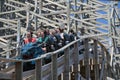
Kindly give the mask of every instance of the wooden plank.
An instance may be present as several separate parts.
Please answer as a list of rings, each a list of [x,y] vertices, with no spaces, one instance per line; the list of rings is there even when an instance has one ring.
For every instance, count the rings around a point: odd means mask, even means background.
[[[0,17],[0,22],[1,22],[14,26],[16,26],[16,24],[13,24],[12,21],[1,18]]]
[[[63,5],[57,3],[49,0],[45,0],[45,1],[49,1],[48,2],[56,5],[64,9],[65,9],[67,8]]]
[[[12,0],[8,0],[11,2],[24,6],[26,6],[26,4],[19,1]]]
[[[0,72],[0,80],[7,79],[13,80],[12,79],[12,74],[9,73],[9,74],[4,73]]]
[[[38,59],[40,60],[36,60],[35,71],[36,75],[35,76],[36,79],[34,80],[42,80],[42,59]]]
[[[87,8],[91,8],[96,9],[99,8],[92,5],[86,4],[88,3],[83,3],[79,1],[78,3],[79,5],[83,5],[87,7]],[[102,9],[102,8],[101,7],[101,9]],[[103,9],[104,9],[104,8],[103,7]]]
[[[61,25],[61,24],[56,22],[56,21],[51,20],[38,14],[31,11],[30,12],[30,13],[38,17],[50,22],[51,23],[53,23],[57,25]]]
[[[72,17],[71,18],[77,21],[79,21],[87,25],[90,25],[96,28],[101,28],[101,26],[98,26],[95,24],[82,20]],[[109,29],[104,29],[107,30]],[[87,27],[86,26],[86,28],[87,28]]]
[[[105,48],[101,47],[102,59],[102,65],[101,63],[102,67],[100,73],[100,79],[98,80],[106,80],[105,77],[107,77],[106,74],[105,70],[106,72],[105,67],[105,56],[104,49]]]
[[[15,65],[11,66],[9,66],[9,68],[4,69],[0,71],[0,72],[7,73],[11,73],[9,72],[14,71],[15,67]]]
[[[23,75],[23,63],[21,62],[16,62],[15,65],[15,80],[22,80],[22,75],[23,77],[22,73]]]
[[[84,45],[85,50],[84,57],[85,68],[86,80],[90,80],[90,72],[89,59],[89,50],[88,39],[86,39],[88,38],[84,39],[84,43],[85,47]]]
[[[8,38],[17,36],[17,34],[10,34],[12,35],[0,36],[2,38]]]
[[[24,8],[20,8],[20,9],[9,11],[5,12],[1,12],[0,15],[5,14],[14,13],[15,12],[24,11],[25,9]]]
[[[5,3],[6,6],[8,6],[12,7],[16,9],[19,9],[20,7],[14,5],[8,4],[10,3]],[[24,8],[22,9],[27,9],[25,7],[21,7],[21,9]]]
[[[13,26],[9,27],[5,27],[7,26],[3,27],[0,27],[0,30],[9,29],[16,28],[16,26],[11,27]]]
[[[95,2],[101,5],[106,6],[108,5],[104,3],[96,0],[91,0],[91,2]]]
[[[25,80],[35,74],[35,70],[31,70],[23,72],[23,80]]]
[[[56,11],[45,14],[42,14],[42,16],[54,15],[66,13],[68,11],[66,10],[59,10],[61,11]]]
[[[51,66],[51,71],[52,75],[51,73],[52,77],[52,80],[58,80],[57,69],[57,54],[52,54],[52,66],[51,64],[52,68]]]
[[[55,28],[58,28],[58,26],[53,23],[51,23],[47,21],[42,19],[38,19],[39,23],[43,22],[44,23],[47,25],[49,25]]]
[[[39,0],[39,13],[41,16],[43,5],[43,1],[41,0]]]
[[[67,0],[67,34],[69,32],[70,28],[70,2],[71,1]]]
[[[99,68],[98,59],[97,46],[97,40],[94,40],[94,51],[93,55],[94,53],[93,57],[94,55],[93,61],[95,74],[95,80],[99,80]]]
[[[74,56],[74,63],[73,68],[74,66],[74,71],[75,75],[73,76],[75,76],[75,80],[80,80],[78,79],[79,75],[78,69],[79,59],[79,52],[78,47],[78,43],[77,41],[74,45],[74,54],[73,52]]]
[[[69,53],[69,47],[65,49],[64,52],[64,67],[63,80],[69,80],[70,78],[70,73],[69,75],[70,70],[69,61],[70,58]]]
[[[71,11],[71,13],[76,14],[88,13],[89,14],[88,12],[93,12],[103,10],[107,10],[107,8],[102,9],[100,8],[96,8],[98,9],[94,9],[90,10],[91,9],[87,10],[84,10],[75,12]]]

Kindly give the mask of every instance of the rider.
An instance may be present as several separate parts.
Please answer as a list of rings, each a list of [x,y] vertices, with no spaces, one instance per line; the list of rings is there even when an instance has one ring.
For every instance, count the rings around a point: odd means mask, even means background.
[[[31,35],[33,35],[33,32],[32,31],[28,31],[26,35],[26,38],[24,40],[24,44],[32,43],[36,42],[36,38],[35,38]]]

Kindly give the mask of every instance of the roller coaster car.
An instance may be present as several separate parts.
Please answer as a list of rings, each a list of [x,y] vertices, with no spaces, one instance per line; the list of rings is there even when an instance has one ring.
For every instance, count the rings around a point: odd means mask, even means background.
[[[33,43],[29,43],[24,45],[21,49],[21,54],[20,58],[23,59],[30,59],[35,58],[45,53],[42,49],[40,44],[38,43],[40,42],[37,42]]]

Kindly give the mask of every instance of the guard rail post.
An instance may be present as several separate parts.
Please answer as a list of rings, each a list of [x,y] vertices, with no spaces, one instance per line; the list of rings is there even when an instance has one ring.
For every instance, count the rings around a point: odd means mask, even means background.
[[[23,62],[21,61],[17,62],[15,64],[15,80],[22,80],[23,74]]]
[[[36,59],[35,68],[35,77],[36,79],[34,80],[42,80],[42,59],[38,59],[37,61]]]
[[[69,72],[70,72],[69,59],[70,59],[69,52],[69,47],[65,49],[64,52],[64,69],[63,76],[63,80],[70,80],[70,76]]]
[[[74,58],[74,70],[75,76],[75,80],[78,80],[78,74],[79,76],[78,70],[79,58],[78,43],[77,41],[74,45],[74,54],[73,52]]]
[[[58,80],[57,71],[57,54],[55,53],[56,54],[52,54],[52,63],[51,67],[52,69],[51,68],[52,76],[52,80]]]

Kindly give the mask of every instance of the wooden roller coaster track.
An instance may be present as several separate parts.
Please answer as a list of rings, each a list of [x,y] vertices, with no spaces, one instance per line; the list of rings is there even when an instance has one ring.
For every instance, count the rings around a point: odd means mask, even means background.
[[[90,80],[104,80],[108,79],[108,80],[112,79],[119,80],[120,78],[120,54],[119,56],[120,50],[120,40],[119,42],[120,36],[119,37],[120,27],[120,9],[117,7],[120,3],[120,1],[108,1],[111,3],[105,3],[101,0],[0,0],[0,63],[1,67],[0,74],[0,79],[22,80],[35,78],[35,80],[69,80],[73,78],[75,78],[72,80],[85,80],[83,79]],[[60,28],[58,27],[63,27],[67,28],[67,32],[71,29],[72,29],[77,33],[80,29],[84,28],[84,34],[81,34],[80,39],[73,42],[56,51],[45,54],[40,57],[34,59],[26,60],[17,60],[14,58],[20,54],[19,49],[21,45],[21,39],[23,39],[25,34],[29,28],[33,28],[35,33],[38,29],[43,28]],[[23,72],[23,66],[22,66],[24,62],[28,62],[30,61],[35,61],[36,63],[35,69],[33,70]],[[52,60],[50,64],[42,65],[42,59],[50,55]],[[64,55],[58,58],[57,56],[60,51],[64,51]],[[84,42],[84,45],[78,46],[78,45],[81,40]],[[88,49],[93,48],[93,53],[92,55]],[[82,50],[80,49],[84,49],[84,52],[83,50],[82,54],[77,53]],[[75,46],[71,49],[70,47],[71,45]],[[9,63],[14,63],[14,65],[9,65]],[[90,41],[94,42],[92,46]]]
[[[75,80],[76,80],[81,77],[82,77],[82,73],[80,77],[80,72],[82,71],[78,65],[81,66],[85,66],[86,71],[85,74],[86,74],[85,78],[87,79],[91,79],[90,74],[91,66],[94,65],[95,72],[94,73],[96,80],[99,77],[100,80],[107,78],[107,75],[105,75],[110,73],[105,72],[103,71],[107,71],[110,61],[110,55],[105,47],[99,42],[95,39],[91,38],[84,38],[85,43],[82,45],[78,46],[79,42],[81,39],[74,41],[60,49],[56,51],[48,53],[45,54],[40,57],[33,59],[27,60],[23,60],[9,59],[1,58],[0,60],[4,62],[13,62],[15,63],[13,68],[9,70],[9,69],[1,71],[0,76],[1,79],[9,79],[14,80],[12,79],[19,80],[24,80],[34,75],[35,75],[35,80],[58,80],[58,76],[61,74],[63,74],[63,79],[66,80],[70,80],[70,72],[74,72]],[[22,67],[23,62],[28,62],[30,61],[35,61],[36,63],[35,70],[32,70],[23,72],[23,65]],[[47,64],[42,66],[42,59],[49,55],[50,57],[51,55],[52,60],[51,62]],[[90,44],[89,41],[91,39],[95,42],[93,43],[94,49],[93,54],[89,52]],[[58,58],[57,57],[58,53],[62,51],[64,51],[64,55]],[[85,49],[85,51],[81,54],[79,54],[79,50],[83,49],[84,47]],[[90,60],[93,60],[93,63],[90,63]],[[74,46],[72,49],[70,47],[71,45]],[[84,63],[80,64],[81,60]],[[70,69],[71,67],[72,69],[72,70]],[[100,68],[100,73],[99,71]],[[97,48],[98,47],[100,48]]]

